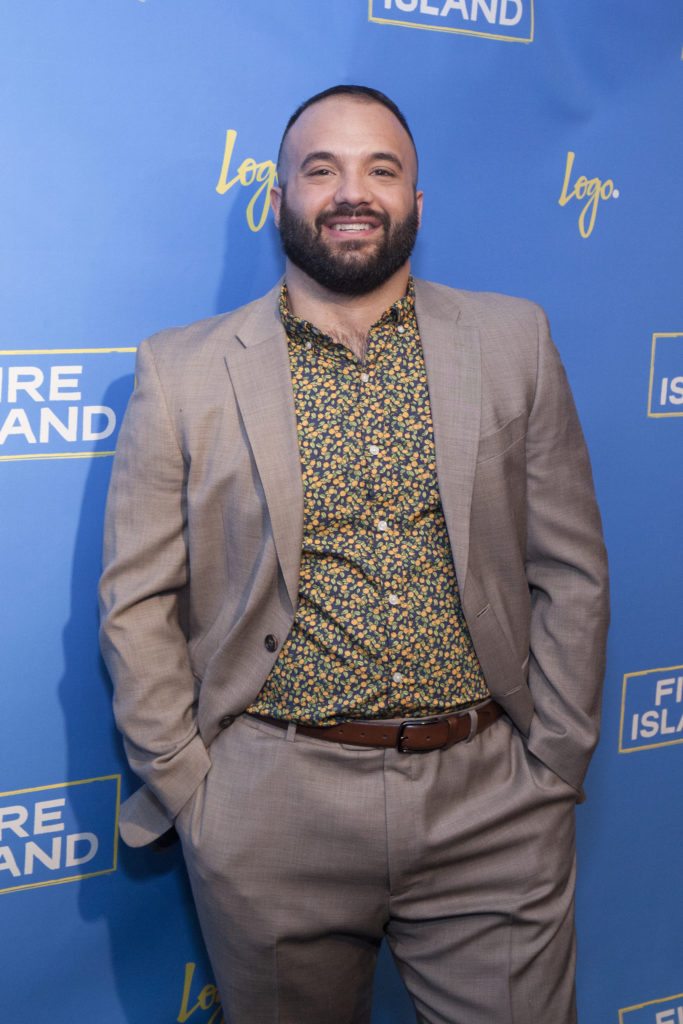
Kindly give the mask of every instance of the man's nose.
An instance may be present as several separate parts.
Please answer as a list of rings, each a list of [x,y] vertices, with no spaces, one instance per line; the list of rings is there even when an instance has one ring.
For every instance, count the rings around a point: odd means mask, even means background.
[[[337,204],[345,203],[352,206],[362,205],[371,202],[372,192],[370,182],[367,175],[361,173],[345,172],[339,177],[334,198]]]

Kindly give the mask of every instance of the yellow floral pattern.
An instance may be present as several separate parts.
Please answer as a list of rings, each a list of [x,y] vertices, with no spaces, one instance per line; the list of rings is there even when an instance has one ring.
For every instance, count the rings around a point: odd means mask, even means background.
[[[415,312],[412,279],[406,295],[387,310],[370,330],[365,361],[288,310],[286,285],[282,290],[280,308],[288,339],[304,491],[304,526],[298,605],[293,626],[257,700],[246,710],[309,725],[330,725],[356,718],[417,717],[436,714],[489,696],[463,616],[448,536],[440,500],[427,378]]]

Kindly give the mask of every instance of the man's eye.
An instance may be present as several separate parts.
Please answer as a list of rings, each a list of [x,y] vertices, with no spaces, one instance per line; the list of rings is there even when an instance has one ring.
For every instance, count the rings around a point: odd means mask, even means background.
[[[395,177],[395,172],[388,168],[375,168],[372,173],[379,176]]]
[[[325,176],[332,173],[329,168],[315,168],[308,172],[309,176]]]

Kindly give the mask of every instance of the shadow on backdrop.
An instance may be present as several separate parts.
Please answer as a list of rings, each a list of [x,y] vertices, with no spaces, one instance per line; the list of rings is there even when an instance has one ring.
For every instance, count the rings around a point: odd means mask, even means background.
[[[211,977],[196,919],[179,845],[160,851],[151,846],[137,851],[118,843],[118,871],[78,882],[78,908],[84,923],[105,922],[108,930],[109,962],[102,962],[100,929],[93,927],[93,958],[85,964],[74,964],[73,984],[63,986],[62,1001],[72,989],[74,1021],[84,1006],[98,1007],[98,992],[110,986],[112,974],[123,1015],[115,1023],[147,1024],[151,1021],[175,1021],[180,1010],[186,962],[194,962],[200,989]],[[122,800],[140,784],[127,765],[111,708],[111,683],[94,641],[98,630],[97,587],[101,562],[102,522],[112,462],[111,458],[93,458],[86,478],[73,556],[70,615],[63,633],[65,671],[58,687],[64,715],[68,760],[68,779],[91,777],[93,764],[110,764],[109,773],[122,772]],[[101,403],[123,411],[134,384],[130,374],[110,384]],[[85,830],[91,830],[93,822],[79,822]]]

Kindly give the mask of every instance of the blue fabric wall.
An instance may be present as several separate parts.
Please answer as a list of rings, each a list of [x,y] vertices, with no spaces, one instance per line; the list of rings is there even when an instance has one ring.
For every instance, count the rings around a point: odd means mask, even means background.
[[[26,0],[4,7],[0,37],[0,186],[0,540],[2,633],[0,743],[0,911],[4,941],[0,1012],[3,1024],[96,1022],[102,1024],[218,1023],[220,1016],[177,849],[162,853],[118,848],[115,832],[118,801],[134,788],[112,721],[109,684],[98,656],[95,586],[99,571],[102,515],[117,427],[131,389],[135,346],[147,333],[231,308],[264,292],[281,271],[278,240],[265,206],[279,135],[288,114],[304,97],[339,81],[368,83],[387,92],[405,109],[420,149],[426,218],[414,261],[417,274],[448,284],[524,295],[544,304],[569,373],[590,447],[612,565],[614,604],[602,741],[588,779],[588,802],[579,809],[579,995],[582,1024],[679,1024],[683,1019],[683,957],[681,941],[683,678],[681,443],[683,436],[683,317],[680,276],[683,13],[674,2],[567,0],[118,0],[114,3]],[[376,1024],[408,1024],[412,1015],[391,965],[384,959],[377,977]]]

